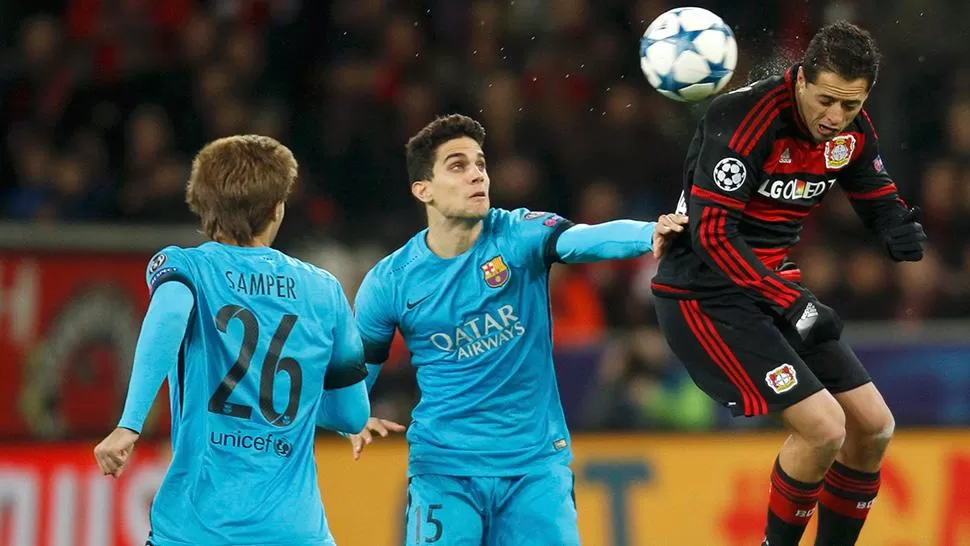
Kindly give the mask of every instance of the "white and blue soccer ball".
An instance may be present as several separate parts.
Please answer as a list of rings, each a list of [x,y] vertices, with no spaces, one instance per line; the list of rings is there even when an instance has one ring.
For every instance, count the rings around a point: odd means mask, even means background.
[[[641,69],[651,85],[665,96],[678,101],[696,101],[704,99],[719,92],[727,85],[733,74],[737,63],[737,44],[732,31],[719,16],[705,9],[696,7],[684,7],[670,10],[657,17],[644,32],[640,44],[640,59]]]

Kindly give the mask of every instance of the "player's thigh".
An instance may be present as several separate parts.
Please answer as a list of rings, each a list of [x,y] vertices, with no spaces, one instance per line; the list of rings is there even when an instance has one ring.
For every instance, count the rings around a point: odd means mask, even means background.
[[[824,387],[775,325],[773,318],[762,311],[748,298],[739,296],[697,300],[677,300],[658,297],[655,304],[661,328],[673,352],[684,365],[698,387],[716,401],[727,407],[737,416],[753,416],[779,412],[814,394]]]
[[[576,546],[580,545],[574,489],[574,475],[567,465],[557,464],[546,469],[523,476],[503,479],[505,485],[495,494],[498,499],[488,527],[486,546]]]
[[[834,395],[852,390],[872,381],[869,374],[848,343],[842,340],[824,342],[809,348],[802,348],[799,353],[805,363],[826,389]]]
[[[484,534],[484,510],[478,485],[472,478],[437,475],[421,475],[410,478],[408,485],[408,499],[405,546],[427,545],[438,546],[481,546]]]

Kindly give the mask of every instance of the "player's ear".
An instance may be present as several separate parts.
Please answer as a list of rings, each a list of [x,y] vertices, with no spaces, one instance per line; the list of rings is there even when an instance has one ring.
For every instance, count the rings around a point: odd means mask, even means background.
[[[412,195],[421,202],[428,205],[432,200],[432,194],[429,181],[425,180],[421,180],[411,183],[411,189]]]
[[[274,212],[273,221],[277,223],[282,221],[284,217],[285,213],[285,202],[281,201],[275,206]]]
[[[806,79],[804,71],[804,67],[799,66],[797,71],[796,80],[796,87],[800,90],[805,88],[806,84]]]

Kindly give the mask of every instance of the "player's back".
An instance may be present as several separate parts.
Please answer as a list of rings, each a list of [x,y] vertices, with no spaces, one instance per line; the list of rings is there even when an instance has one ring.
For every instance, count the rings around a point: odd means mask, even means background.
[[[324,376],[335,348],[335,327],[343,295],[339,283],[329,274],[270,248],[244,248],[208,242],[196,248],[163,250],[149,265],[148,278],[151,289],[171,278],[189,284],[195,295],[195,305],[177,367],[169,373],[172,419],[173,460],[151,509],[152,544],[206,544],[315,545],[332,544],[319,493],[313,453],[315,418],[323,389]]]

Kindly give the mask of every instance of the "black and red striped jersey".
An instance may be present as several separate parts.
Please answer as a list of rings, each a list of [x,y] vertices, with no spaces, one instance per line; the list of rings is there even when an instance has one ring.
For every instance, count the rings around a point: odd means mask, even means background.
[[[695,132],[685,160],[684,187],[677,210],[689,216],[689,231],[674,240],[652,283],[657,296],[695,298],[741,289],[778,313],[787,310],[803,292],[789,273],[777,271],[792,246],[797,243],[804,219],[836,184],[842,188],[867,226],[877,234],[897,224],[907,210],[881,160],[876,133],[864,109],[846,130],[827,142],[817,143],[811,137],[797,111],[794,83],[797,65],[778,75],[715,98]]]

